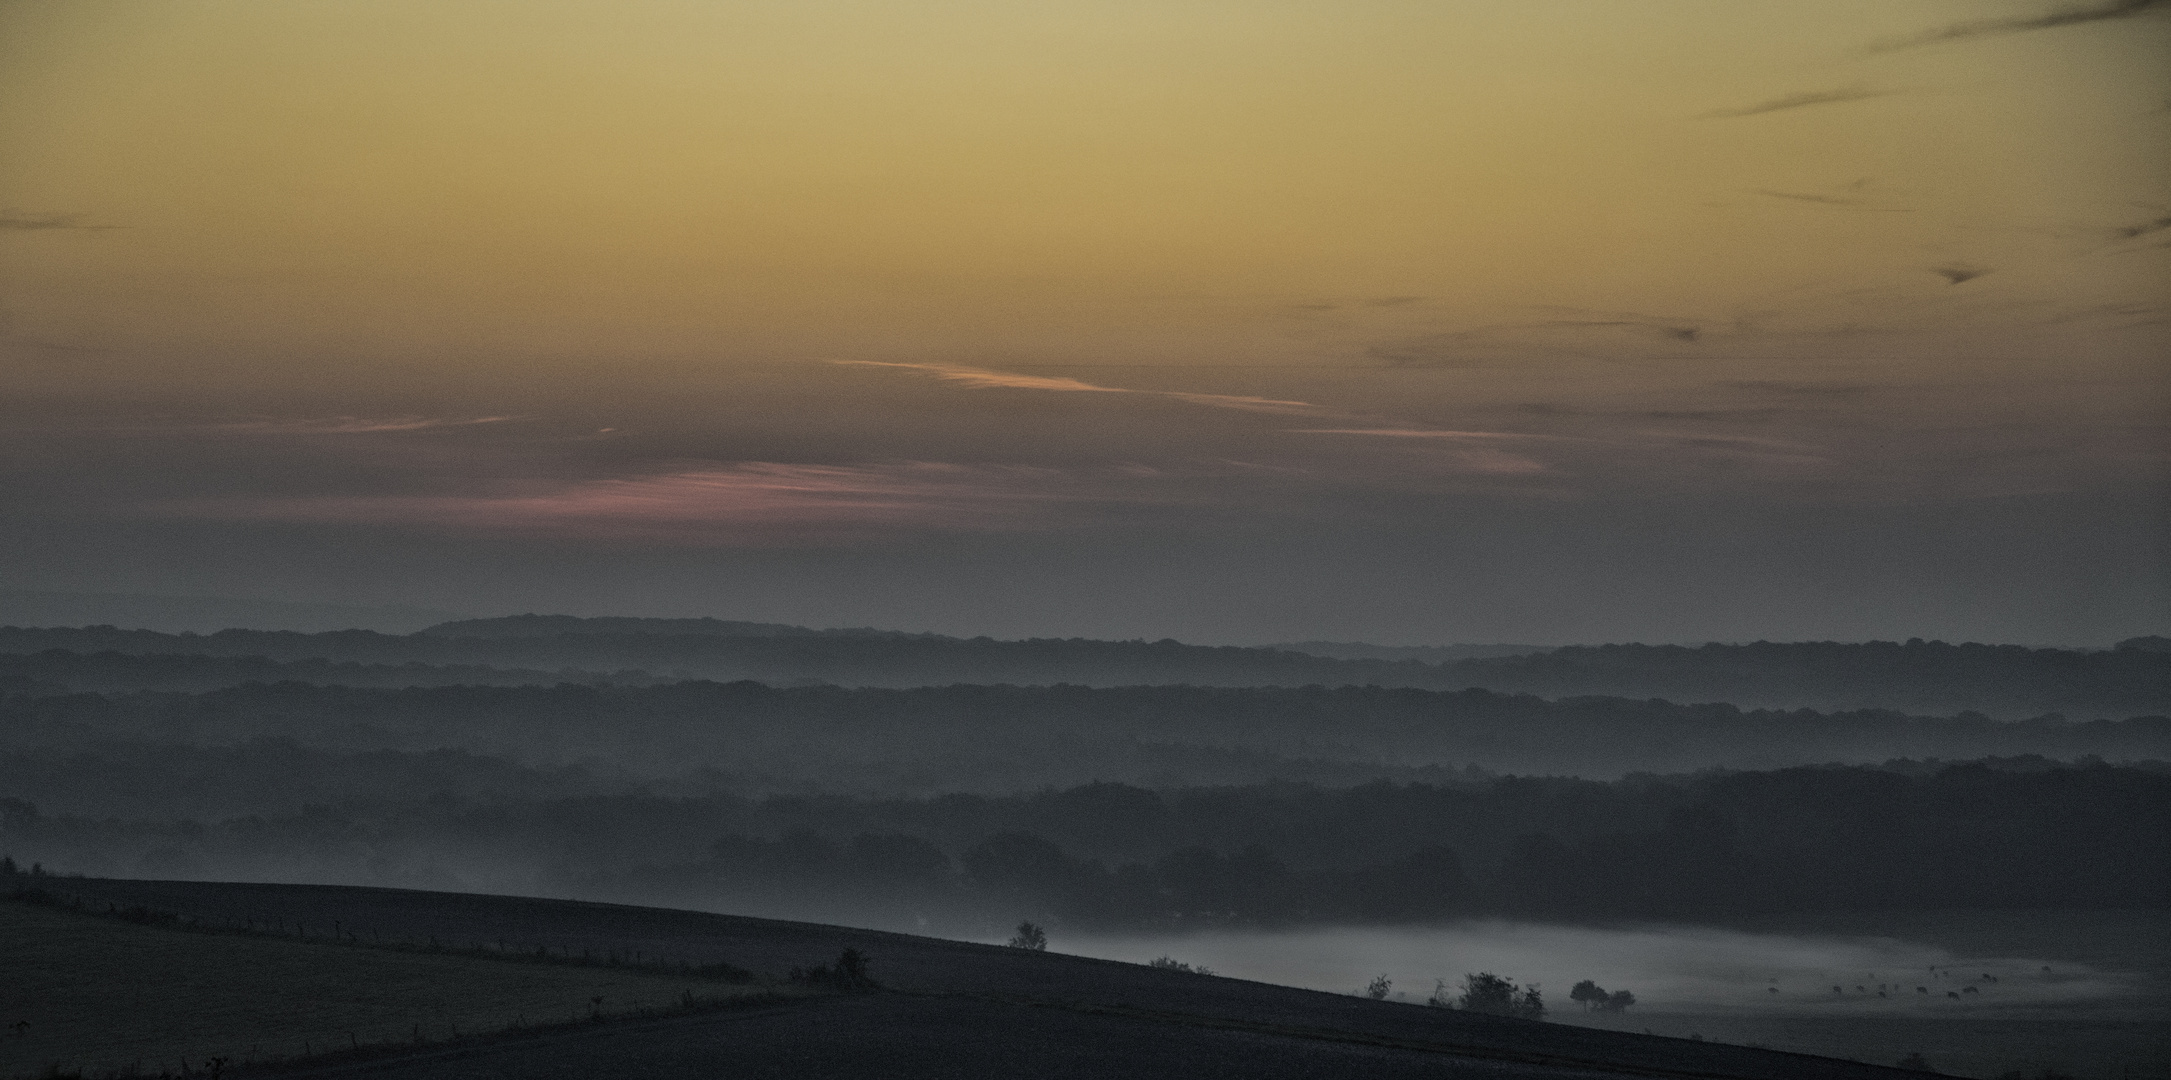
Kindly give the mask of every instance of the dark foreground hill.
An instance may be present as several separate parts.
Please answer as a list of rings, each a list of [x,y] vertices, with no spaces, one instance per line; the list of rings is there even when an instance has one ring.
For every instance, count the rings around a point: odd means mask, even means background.
[[[296,1064],[257,1075],[382,1077],[409,1080],[444,1077],[1116,1077],[1545,1077],[1870,1078],[1902,1075],[1891,1069],[1766,1050],[1558,1025],[1327,994],[1098,960],[813,924],[563,901],[338,887],[46,878],[51,889],[92,907],[142,908],[215,924],[300,922],[365,938],[505,943],[505,947],[623,955],[776,971],[825,963],[847,947],[863,952],[883,990],[672,1017],[563,1027],[543,1034],[467,1038],[354,1060]]]
[[[832,631],[708,620],[579,619],[535,616],[452,624],[405,636],[353,631],[307,634],[228,629],[211,635],[166,634],[101,627],[30,629],[0,626],[0,654],[68,653],[218,657],[360,665],[367,670],[313,670],[296,678],[383,686],[391,668],[412,664],[554,673],[566,681],[754,680],[777,685],[813,683],[881,687],[975,684],[1122,686],[1370,686],[1457,690],[1473,687],[1546,696],[1606,695],[1790,709],[1851,710],[1871,708],[1935,714],[1976,712],[1995,719],[2023,719],[2057,712],[2080,720],[2171,713],[2171,653],[2143,647],[2087,651],[1919,641],[1678,646],[1614,645],[1566,648],[1520,656],[1475,657],[1432,663],[1415,659],[1335,658],[1273,648],[1210,647],[1175,642],[960,638],[866,630]],[[20,658],[0,668],[81,689],[202,688],[216,674],[72,662],[41,672]],[[478,673],[462,681],[497,683],[528,681],[534,676]],[[446,681],[441,674],[415,672],[414,684]]]

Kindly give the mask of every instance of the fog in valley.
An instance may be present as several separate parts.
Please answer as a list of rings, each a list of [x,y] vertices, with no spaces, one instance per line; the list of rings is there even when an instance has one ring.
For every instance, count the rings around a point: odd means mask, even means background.
[[[413,634],[0,628],[0,850],[22,874],[330,883],[599,899],[1000,941],[1021,920],[1043,927],[1057,950],[1138,962],[1169,958],[1230,976],[1347,992],[1386,977],[1402,1000],[1453,1000],[1463,977],[1484,971],[1542,989],[1556,1019],[1861,1056],[1991,1020],[2043,1036],[2064,1012],[2146,1013],[2165,967],[2143,953],[2075,960],[2068,943],[2008,927],[2004,939],[1940,945],[1936,933],[1966,912],[2028,911],[2059,920],[2139,919],[2120,933],[2161,940],[2171,874],[2171,652],[2155,637],[2092,651],[1910,643],[1570,648],[1434,661],[1080,640],[1020,642],[685,620],[521,619],[448,623]],[[1747,681],[1850,709],[1758,707],[1644,695],[1652,685],[1718,688]],[[1585,980],[1632,993],[1631,1008],[1590,1010],[1562,995]],[[897,674],[915,663],[985,681],[918,684]],[[749,674],[750,657],[792,674],[772,681],[691,677]],[[1925,936],[1846,926],[1868,911]],[[2005,712],[1913,710],[1922,701],[1985,705]],[[1574,681],[1578,695],[1531,693],[1545,678]],[[1745,928],[1785,917],[1813,921],[1784,933]],[[2093,1054],[2133,1054],[2129,1027]],[[1946,988],[1931,969],[1964,969],[1975,982]],[[847,666],[863,676],[847,686],[817,677]]]

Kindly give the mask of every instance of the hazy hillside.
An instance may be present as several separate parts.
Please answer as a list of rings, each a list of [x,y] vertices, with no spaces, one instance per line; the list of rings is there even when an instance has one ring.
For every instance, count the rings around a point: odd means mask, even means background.
[[[208,692],[11,697],[0,701],[0,747],[87,746],[116,741],[234,747],[265,738],[339,751],[460,749],[546,767],[584,763],[651,778],[705,770],[719,782],[761,789],[999,792],[1104,779],[1168,786],[1298,779],[1353,783],[1431,767],[1606,778],[1640,772],[2038,754],[2052,758],[2171,759],[2171,720],[1994,722],[1980,717],[1927,717],[1888,712],[1745,711],[1729,705],[1688,706],[1613,698],[1543,699],[1489,692],[1367,688],[1040,687],[960,686],[915,689],[775,688],[755,683],[687,682],[657,686],[418,687],[395,689],[260,683]]]
[[[647,629],[620,633],[620,621],[525,617],[451,625],[408,636],[349,630],[314,634],[239,629],[195,636],[99,627],[30,629],[0,626],[0,655],[49,652],[261,657],[273,661],[506,668],[592,682],[600,673],[637,672],[657,678],[890,687],[990,684],[1030,685],[1371,686],[1456,690],[1473,687],[1551,697],[1605,695],[1767,708],[1882,709],[1931,714],[1978,713],[2006,721],[2057,713],[2083,720],[2171,713],[2171,653],[2140,646],[2094,651],[1933,642],[1775,643],[1691,646],[1583,645],[1534,654],[1425,663],[1416,660],[1338,659],[1273,649],[1195,646],[1175,642],[963,639],[862,630],[821,631],[771,626],[752,636],[730,632],[741,624],[696,620],[701,632],[677,632],[677,620],[628,620]],[[81,671],[85,686],[143,685]],[[522,681],[478,673],[481,682]],[[495,636],[465,636],[462,626]],[[439,681],[418,671],[417,683]]]
[[[1772,706],[1806,703],[1825,708],[1881,708],[1935,712],[1972,710],[2007,719],[2059,711],[2090,716],[2171,711],[2171,656],[2138,639],[2114,650],[2084,651],[1914,640],[1905,643],[1761,642],[1746,645],[1650,646],[1635,644],[1567,647],[1535,655],[1464,660],[1446,667],[1471,685],[1554,696],[1597,693]]]
[[[1437,663],[1475,658],[1525,655],[1550,651],[1550,646],[1506,644],[1462,644],[1438,646],[1385,646],[1359,642],[1314,641],[1269,644],[1261,647],[1338,659],[1414,660],[1425,663]]]
[[[550,671],[470,665],[430,665],[412,661],[398,664],[308,659],[281,661],[262,657],[108,652],[85,654],[56,649],[33,654],[0,654],[0,686],[22,679],[45,692],[159,690],[197,692],[252,683],[300,682],[321,685],[395,688],[421,686],[485,685],[551,685],[562,682],[608,682],[641,686],[662,681],[639,672],[623,671],[606,674],[565,669]]]
[[[629,635],[735,637],[841,637],[893,639],[915,638],[957,640],[941,635],[861,628],[818,629],[786,624],[718,620],[713,618],[589,617],[529,614],[512,616],[456,620],[439,623],[417,631],[422,635],[451,638],[544,638],[564,635],[609,636]]]
[[[1721,913],[1991,907],[2160,907],[2171,903],[2171,772],[2011,760],[1940,767],[1817,768],[1602,782],[1564,779],[1473,778],[1457,784],[1375,784],[1335,789],[1288,784],[1154,790],[1104,783],[997,797],[670,796],[470,759],[329,755],[265,748],[199,779],[251,783],[284,766],[292,778],[267,784],[257,813],[220,818],[179,812],[189,795],[171,781],[218,755],[178,756],[164,792],[177,797],[163,813],[143,797],[111,799],[98,814],[65,813],[21,799],[0,799],[0,853],[62,869],[159,877],[396,884],[685,904],[902,927],[920,917],[962,927],[1029,913],[1079,926],[1375,922],[1481,914],[1687,918]],[[100,777],[96,764],[51,762],[81,783],[110,790],[157,774],[150,764]],[[489,781],[468,786],[445,782],[459,773]],[[346,777],[311,794],[307,780]]]

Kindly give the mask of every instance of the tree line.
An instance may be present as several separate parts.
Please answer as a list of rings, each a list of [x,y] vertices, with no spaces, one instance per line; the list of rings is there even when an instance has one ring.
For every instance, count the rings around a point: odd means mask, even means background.
[[[1980,716],[1931,717],[1876,710],[1824,713],[1593,697],[1556,700],[1478,690],[1451,692],[1372,687],[1302,688],[952,686],[909,689],[794,687],[691,681],[661,685],[344,687],[300,683],[250,684],[199,693],[44,694],[31,690],[0,697],[0,747],[107,747],[131,743],[234,747],[265,739],[340,751],[458,749],[542,768],[592,761],[646,780],[700,773],[708,786],[747,790],[823,789],[880,792],[996,792],[1109,778],[1155,788],[1290,780],[1343,785],[1374,779],[1449,781],[1463,769],[1595,777],[1902,758],[2097,757],[2115,761],[2171,759],[2171,717],[2075,722],[2053,717],[2005,724]]]
[[[1117,927],[1418,921],[1468,916],[1702,918],[1818,910],[2161,907],[2171,903],[2171,774],[2146,769],[2005,762],[1918,768],[1827,767],[1616,781],[1504,778],[1462,787],[1384,783],[1337,789],[1285,785],[1157,791],[1107,784],[1000,797],[873,798],[607,795],[537,800],[427,797],[201,823],[53,815],[18,799],[0,800],[0,850],[22,863],[119,876],[237,877],[496,889],[912,927],[916,918]]]
[[[1507,657],[1476,657],[1435,662],[1313,655],[1287,649],[1189,645],[1178,642],[963,638],[866,630],[820,631],[723,622],[690,633],[682,620],[586,620],[533,617],[532,626],[453,624],[405,636],[350,630],[315,634],[230,629],[202,636],[116,628],[0,628],[0,654],[65,652],[259,657],[278,662],[318,660],[369,665],[423,664],[575,673],[573,681],[702,679],[904,687],[959,683],[1036,685],[1373,686],[1452,690],[1474,687],[1547,696],[1608,695],[1777,708],[1880,709],[1934,713],[1977,712],[2004,720],[2055,712],[2094,719],[2171,712],[2171,655],[2139,638],[2116,649],[2090,651],[1931,641],[1578,646]],[[634,632],[627,624],[652,624],[653,632]]]

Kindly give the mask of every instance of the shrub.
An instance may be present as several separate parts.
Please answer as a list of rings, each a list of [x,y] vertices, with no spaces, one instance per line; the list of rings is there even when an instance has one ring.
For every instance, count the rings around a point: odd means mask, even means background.
[[[1503,1016],[1538,1019],[1545,1013],[1539,986],[1522,987],[1511,980],[1488,972],[1465,975],[1460,1005],[1464,1010]]]
[[[1202,975],[1211,975],[1215,973],[1204,965],[1196,966],[1176,960],[1164,955],[1149,962],[1148,966],[1152,968]]]
[[[868,962],[866,956],[855,948],[844,948],[833,965],[805,969],[793,968],[789,974],[789,979],[794,982],[848,992],[863,992],[878,989],[880,985],[868,974]]]
[[[1045,932],[1041,927],[1029,921],[1019,923],[1015,934],[1007,943],[1009,947],[1031,951],[1047,951],[1047,940]]]
[[[1386,998],[1391,988],[1391,982],[1387,975],[1381,974],[1372,980],[1365,989],[1365,995],[1375,1000],[1382,1000]]]

